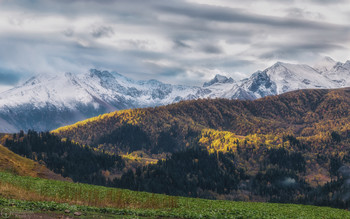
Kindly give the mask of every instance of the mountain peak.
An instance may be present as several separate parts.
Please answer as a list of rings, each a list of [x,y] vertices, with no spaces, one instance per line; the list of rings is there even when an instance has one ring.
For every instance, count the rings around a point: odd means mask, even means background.
[[[349,66],[350,68],[350,60],[347,60],[344,64],[345,66]]]
[[[280,67],[287,68],[285,69],[296,68],[308,68],[312,69],[313,68],[306,64],[299,64],[284,62],[279,61],[275,63],[275,64],[268,68],[266,69],[274,69]]]
[[[103,71],[102,71],[95,69],[90,69],[90,76],[94,76],[94,75],[100,78],[109,78],[114,77],[110,72],[105,70]]]
[[[286,63],[287,65],[287,63],[279,61],[278,61],[273,65],[270,67],[284,66]]]
[[[330,57],[326,56],[321,59],[313,66],[318,72],[323,73],[331,70],[337,63],[337,62]]]
[[[330,57],[328,56],[323,57],[321,60],[324,61],[335,63],[336,61]]]
[[[294,64],[278,61],[277,62],[268,68],[266,69],[282,69],[280,68],[284,69],[287,69],[292,66],[296,65],[298,64]]]
[[[214,84],[221,83],[221,84],[225,83],[229,83],[231,84],[235,82],[231,77],[229,78],[225,76],[218,74],[216,74],[214,78],[208,82],[205,82],[203,85],[203,87],[206,87],[210,86]]]
[[[260,98],[265,96],[272,95],[276,94],[276,84],[269,79],[271,78],[267,75],[267,71],[257,71],[247,80],[243,82],[242,86],[243,90],[250,93],[252,97],[256,97],[250,99]]]

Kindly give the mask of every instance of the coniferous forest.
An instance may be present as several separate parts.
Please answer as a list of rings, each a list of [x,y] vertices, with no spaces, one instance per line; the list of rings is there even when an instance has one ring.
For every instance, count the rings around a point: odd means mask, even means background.
[[[110,169],[115,169],[117,170],[122,168],[124,164],[120,156],[116,155],[112,155],[95,150],[87,146],[83,146],[68,140],[63,140],[58,137],[47,132],[38,133],[29,129],[26,135],[22,132],[14,134],[12,139],[6,139],[5,144],[9,149],[18,154],[45,164],[50,169],[56,173],[60,174],[64,177],[69,177],[75,181],[102,185],[106,185],[106,179],[101,172]]]

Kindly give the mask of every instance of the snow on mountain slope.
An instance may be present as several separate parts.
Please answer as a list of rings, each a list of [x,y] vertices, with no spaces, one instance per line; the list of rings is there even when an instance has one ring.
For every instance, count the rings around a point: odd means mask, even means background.
[[[203,97],[210,93],[210,90],[197,87],[165,84],[155,80],[143,81],[135,81],[127,78],[119,74],[106,71],[91,70],[86,74],[80,74],[76,75],[69,73],[54,76],[46,75],[41,75],[31,78],[21,86],[15,88],[0,94],[0,132],[6,132],[23,129],[48,130],[107,112],[123,109],[163,105],[183,100],[196,99]]]
[[[248,78],[238,81],[221,75],[217,75],[201,87],[166,84],[156,80],[139,81],[133,80],[115,72],[101,71],[93,69],[83,74],[75,74],[67,73],[59,75],[39,75],[30,79],[22,85],[0,94],[0,132],[14,132],[22,129],[49,130],[100,114],[123,109],[164,105],[181,101],[202,98],[220,98],[252,100],[263,97],[300,89],[325,88],[335,88],[350,86],[350,60],[345,63],[336,62],[327,56],[313,68],[307,65],[293,64],[278,62],[263,71],[257,71]]]
[[[278,62],[263,71],[258,71],[249,77],[240,81],[232,83],[229,87],[227,84],[211,83],[218,80],[215,78],[204,85],[211,84],[213,85],[205,86],[213,91],[209,97],[218,97],[234,99],[247,99],[251,100],[271,95],[275,95],[290,91],[301,89],[336,88],[350,86],[350,61],[343,63],[338,63],[329,57],[325,57],[319,62],[313,68],[307,65],[299,64],[293,64]],[[213,88],[215,88],[219,91],[214,92]]]
[[[235,91],[239,86],[237,82],[233,79],[230,77],[231,78],[217,74],[213,79],[208,82],[205,82],[203,85],[204,92],[202,92],[202,97],[205,98],[225,98],[232,99],[232,96]]]
[[[103,103],[108,105],[115,109],[123,109],[125,105],[131,104],[135,107],[146,105],[148,106],[165,104],[174,102],[174,99],[180,100],[185,99],[192,99],[201,97],[206,93],[205,89],[199,87],[195,87],[165,84],[155,80],[145,81],[134,81],[123,76],[105,71],[91,70],[89,74],[75,75],[68,73],[61,75],[53,76],[41,75],[31,79],[21,86],[2,93],[0,95],[0,111],[28,103],[32,104],[34,108],[40,108],[48,105],[52,105],[59,109],[76,109],[78,105],[87,105],[92,104],[96,109]]]
[[[213,79],[208,82],[205,82],[203,85],[203,87],[207,87],[212,85],[215,84],[233,84],[235,82],[233,78],[228,78],[225,76],[218,74],[213,78]]]
[[[54,105],[58,109],[68,108],[69,109],[74,109],[77,103],[86,104],[93,102],[93,99],[77,81],[74,75],[67,73],[62,76],[52,76],[42,75],[32,78],[25,83],[21,86],[2,93],[0,95],[0,111],[21,105],[24,103],[31,103],[34,108],[39,108],[43,107],[47,105]]]
[[[124,99],[127,104],[131,104],[135,107],[155,106],[167,104],[183,100],[194,99],[202,97],[207,91],[199,87],[165,84],[156,80],[140,81],[135,81],[125,77],[117,73],[112,73],[105,71],[91,70],[89,75],[82,75],[82,80],[86,89],[95,94],[105,101],[112,103],[118,108],[119,105],[114,101],[117,99]],[[120,108],[131,108],[129,107],[119,107]]]
[[[281,94],[289,91],[302,89],[319,88],[333,88],[337,86],[330,80],[322,75],[317,71],[308,65],[292,64],[278,62],[272,66],[264,71],[270,79],[270,80],[276,84],[276,94]]]
[[[339,86],[342,87],[346,87],[350,86],[350,61],[347,61],[344,63],[339,62],[334,65],[329,71],[323,72],[323,75],[331,80]]]
[[[267,75],[267,71],[259,71],[255,73],[248,79],[242,81],[241,87],[242,89],[240,96],[242,96],[242,97],[238,99],[251,99],[251,100],[271,95],[275,95],[277,94],[276,87],[276,83],[270,80],[272,79]],[[242,92],[245,91],[246,93]]]
[[[315,70],[321,73],[327,72],[331,70],[337,63],[336,61],[329,57],[324,57],[316,63],[313,67]]]

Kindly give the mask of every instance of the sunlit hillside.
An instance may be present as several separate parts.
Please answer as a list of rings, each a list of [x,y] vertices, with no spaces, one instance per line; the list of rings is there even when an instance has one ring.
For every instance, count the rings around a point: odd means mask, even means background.
[[[17,174],[23,176],[39,177],[49,179],[64,180],[68,180],[57,174],[56,174],[48,169],[43,165],[42,165],[37,162],[33,161],[33,160],[22,157],[14,153],[5,147],[1,145],[0,146],[0,171],[4,171]]]

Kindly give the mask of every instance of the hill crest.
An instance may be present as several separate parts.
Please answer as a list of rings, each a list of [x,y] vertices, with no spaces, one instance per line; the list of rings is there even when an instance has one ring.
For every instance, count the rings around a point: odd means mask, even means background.
[[[179,132],[185,136],[176,136],[175,139],[181,139],[178,143],[184,142],[184,140],[189,133],[199,133],[203,128],[208,128],[233,132],[240,135],[245,135],[253,133],[269,134],[278,133],[291,133],[303,136],[309,136],[315,134],[317,131],[310,132],[310,127],[318,126],[320,130],[322,126],[331,126],[338,129],[343,128],[335,126],[340,121],[349,121],[350,97],[350,88],[329,90],[327,89],[305,90],[294,91],[276,96],[270,96],[253,101],[218,99],[204,99],[187,101],[160,107],[118,111],[85,120],[69,126],[62,127],[51,132],[63,137],[69,138],[81,143],[95,146],[105,143],[100,139],[105,139],[115,135],[114,131],[123,131],[127,125],[139,128],[140,133],[144,133],[149,142],[156,142],[163,133],[168,132]],[[155,146],[148,145],[151,149]]]
[[[22,157],[14,153],[5,147],[0,144],[0,171],[2,171],[14,173],[21,176],[25,176],[38,177],[48,179],[53,179],[63,181],[71,181],[70,179],[62,177],[62,176],[55,173],[45,167],[45,166],[27,158]]]

